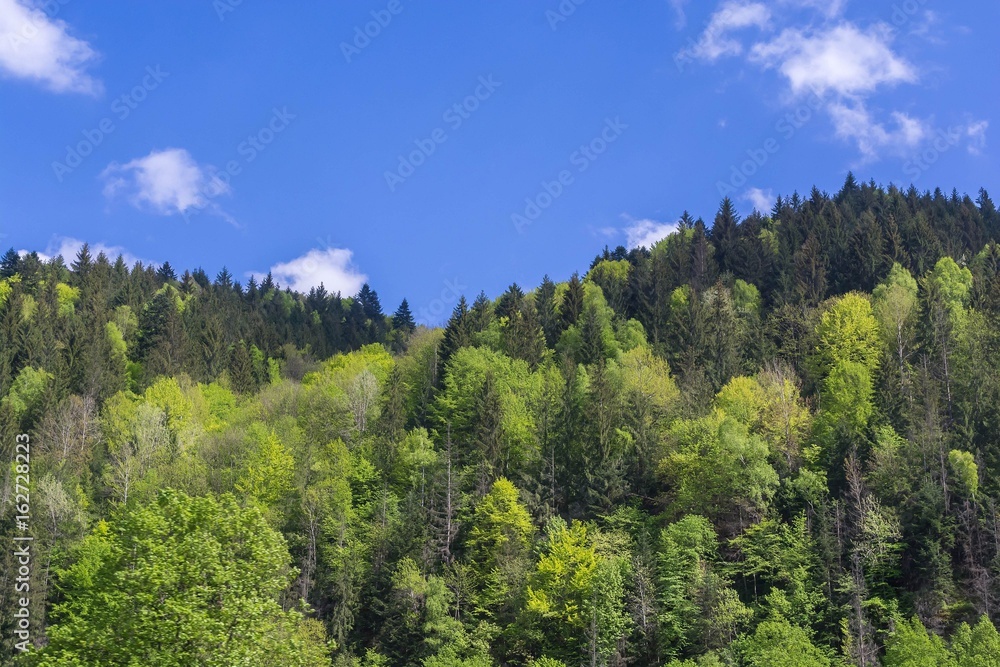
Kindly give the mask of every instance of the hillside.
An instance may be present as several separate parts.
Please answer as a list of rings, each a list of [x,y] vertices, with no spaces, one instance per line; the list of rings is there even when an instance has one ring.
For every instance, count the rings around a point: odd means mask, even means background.
[[[1000,517],[1000,216],[985,189],[976,196],[886,188],[849,177],[840,191],[779,198],[772,211],[741,219],[728,198],[709,221],[684,214],[675,232],[648,249],[605,248],[581,273],[461,298],[443,329],[416,326],[408,302],[387,313],[369,284],[355,295],[292,292],[268,280],[242,285],[225,269],[216,276],[89,254],[47,260],[9,250],[0,261],[0,438],[8,461],[3,490],[3,540],[31,535],[31,573],[21,582],[17,552],[4,548],[0,609],[26,608],[36,648],[15,664],[44,665],[400,665],[485,667],[491,665],[797,665],[987,665],[1000,656]],[[6,665],[15,653],[17,619],[5,614],[0,659]]]

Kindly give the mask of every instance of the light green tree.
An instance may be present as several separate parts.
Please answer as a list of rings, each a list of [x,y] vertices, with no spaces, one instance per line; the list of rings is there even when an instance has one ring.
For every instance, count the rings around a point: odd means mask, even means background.
[[[704,516],[688,515],[662,531],[658,548],[658,584],[660,637],[664,655],[675,657],[723,647],[733,640],[739,630],[752,616],[751,610],[741,603],[720,568],[716,566],[718,539],[714,529]]]
[[[952,655],[941,638],[929,632],[917,618],[910,620],[899,618],[896,622],[895,630],[890,636],[886,644],[886,650],[883,662],[884,667],[955,667],[955,663]]]
[[[746,667],[830,667],[832,663],[829,657],[811,641],[809,633],[801,627],[796,626],[781,618],[777,618],[760,623],[753,634],[740,642],[740,647]]]
[[[289,556],[283,537],[269,526],[255,508],[242,509],[233,496],[192,498],[177,492],[163,491],[152,504],[122,512],[110,522],[101,522],[79,547],[72,565],[59,573],[59,584],[65,598],[52,610],[55,623],[48,631],[49,646],[34,654],[29,664],[41,667],[156,665],[162,667],[257,665],[328,666],[322,626],[303,617],[298,611],[283,611],[277,600],[290,582]]]
[[[494,482],[490,492],[475,506],[468,541],[470,564],[478,577],[480,593],[479,607],[488,614],[498,607],[510,605],[525,574],[525,560],[534,530],[529,513],[519,499],[518,489],[506,478],[500,478]]]
[[[778,485],[778,475],[769,462],[769,448],[763,439],[749,432],[747,426],[717,408],[701,419],[675,421],[670,429],[667,453],[659,464],[659,473],[671,489],[672,509],[676,514],[691,513],[704,515],[716,520],[737,520],[741,517],[758,517],[763,514]]]

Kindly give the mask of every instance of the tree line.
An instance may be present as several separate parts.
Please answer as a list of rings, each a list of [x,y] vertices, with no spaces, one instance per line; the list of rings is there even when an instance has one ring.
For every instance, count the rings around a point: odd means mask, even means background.
[[[271,279],[240,285],[225,269],[216,277],[95,257],[85,246],[71,264],[8,251],[0,263],[0,436],[12,460],[15,433],[30,433],[33,560],[30,609],[34,650],[19,659],[30,665],[411,665],[420,666],[569,665],[973,667],[1000,661],[998,470],[1000,466],[1000,217],[985,190],[976,198],[862,184],[849,175],[839,193],[779,198],[773,209],[741,219],[727,198],[710,224],[684,213],[675,231],[648,249],[605,248],[582,275],[460,300],[444,328],[416,327],[405,300],[391,317],[367,284],[356,296],[283,290]],[[3,540],[12,538],[14,467],[5,474]],[[0,608],[13,609],[14,560],[6,554]],[[3,653],[14,656],[13,618],[4,614]]]

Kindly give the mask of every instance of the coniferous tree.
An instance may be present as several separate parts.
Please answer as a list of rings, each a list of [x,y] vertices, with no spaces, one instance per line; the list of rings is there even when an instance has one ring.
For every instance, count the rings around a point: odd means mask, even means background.
[[[721,204],[710,232],[710,238],[715,250],[715,259],[721,272],[733,272],[736,267],[736,250],[739,237],[739,216],[731,199],[726,196]]]
[[[494,320],[495,314],[495,308],[488,298],[485,293],[481,291],[474,301],[469,313],[469,328],[472,333],[480,333],[486,330]]]
[[[545,336],[547,347],[554,347],[562,330],[560,318],[556,308],[555,301],[556,286],[546,274],[545,274],[535,296],[535,304],[539,322]]]
[[[9,278],[18,273],[20,262],[20,257],[14,248],[9,248],[0,259],[0,278]]]
[[[161,282],[172,282],[176,280],[176,275],[169,262],[164,262],[157,271],[157,276]]]
[[[470,316],[467,302],[464,296],[461,296],[445,328],[440,347],[440,364],[443,368],[452,356],[460,349],[470,344],[472,332],[470,325]]]
[[[404,298],[392,318],[394,329],[408,333],[412,333],[415,329],[416,325],[407,300]]]
[[[232,389],[239,394],[247,394],[255,389],[254,371],[250,354],[244,341],[237,341],[231,348],[228,367]]]
[[[584,295],[583,286],[578,274],[574,273],[567,284],[567,288],[563,295],[559,310],[562,321],[562,328],[566,329],[575,324],[576,324],[583,309],[583,299]]]
[[[77,276],[80,281],[86,280],[93,264],[93,260],[88,243],[84,243],[79,250],[73,263],[70,268]]]

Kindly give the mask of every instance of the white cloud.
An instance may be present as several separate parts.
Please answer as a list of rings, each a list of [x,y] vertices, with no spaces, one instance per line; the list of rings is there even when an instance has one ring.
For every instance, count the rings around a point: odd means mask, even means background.
[[[913,149],[930,136],[931,132],[927,123],[900,112],[892,112],[893,128],[888,128],[885,124],[875,120],[862,101],[849,102],[840,101],[829,104],[829,109],[836,133],[839,138],[855,141],[864,158],[875,159],[882,148],[897,154]]]
[[[913,66],[891,49],[893,33],[888,25],[879,22],[865,31],[850,23],[841,23],[830,28],[807,32],[796,29],[786,29],[775,39],[757,44],[751,49],[750,60],[768,68],[775,68],[787,79],[791,92],[795,95],[811,92],[822,99],[829,98],[824,103],[833,123],[835,136],[841,139],[854,142],[865,160],[877,159],[884,149],[897,154],[915,147],[927,138],[931,132],[926,122],[899,111],[892,112],[888,120],[878,120],[867,107],[866,99],[883,87],[904,83],[916,83],[918,76]]]
[[[986,120],[982,120],[968,125],[966,129],[966,133],[969,140],[968,151],[972,154],[976,155],[980,154],[986,145],[986,133],[990,123]]]
[[[764,190],[760,188],[752,187],[742,195],[742,199],[751,203],[757,211],[765,215],[769,213],[773,207],[775,201],[775,197],[772,190]]]
[[[311,249],[304,255],[288,262],[279,263],[271,267],[270,271],[274,280],[283,286],[290,287],[293,291],[308,292],[310,288],[322,285],[330,292],[339,292],[344,295],[355,295],[367,280],[367,276],[359,271],[352,263],[353,252],[348,249],[329,248],[325,249]],[[265,274],[257,272],[251,272],[259,281]]]
[[[738,55],[743,52],[743,44],[731,36],[732,32],[752,27],[765,28],[769,24],[771,17],[770,9],[764,4],[759,2],[746,2],[739,0],[730,0],[722,5],[711,17],[707,26],[698,41],[688,52],[690,56],[704,60],[713,61],[725,55]]]
[[[210,167],[198,164],[186,149],[169,148],[161,151],[155,150],[145,157],[135,159],[123,165],[113,161],[101,174],[105,182],[104,193],[109,200],[123,194],[135,208],[146,208],[162,215],[185,214],[207,208],[233,222],[212,199],[220,195],[231,193],[230,186],[211,173]]]
[[[83,240],[70,237],[55,237],[47,246],[45,252],[38,252],[39,258],[43,261],[48,261],[57,256],[61,256],[67,266],[71,265],[75,260],[78,253],[84,244]],[[137,261],[141,261],[145,264],[150,264],[148,260],[142,260],[129,252],[121,246],[109,245],[102,242],[88,244],[91,256],[95,259],[99,254],[104,253],[110,262],[114,262],[118,256],[122,255],[124,262],[130,266],[134,265]],[[20,249],[19,254],[24,255],[31,251]]]
[[[85,69],[96,61],[98,55],[88,43],[69,34],[68,26],[64,21],[52,18],[40,8],[22,0],[0,0],[0,69],[9,76],[38,82],[55,92],[72,92],[96,95],[102,91],[101,83],[86,73]],[[54,7],[58,12],[59,3],[49,2],[44,7]]]
[[[628,248],[646,247],[651,249],[655,243],[676,231],[678,227],[677,223],[665,223],[647,219],[632,221],[631,225],[625,229]]]
[[[839,95],[855,95],[872,92],[882,85],[917,81],[917,75],[912,66],[894,53],[890,47],[893,32],[884,24],[877,24],[865,32],[848,22],[828,30],[809,34],[797,29],[786,29],[773,41],[756,44],[751,51],[750,59],[767,67],[775,67],[787,78],[793,93],[812,92],[822,95],[832,91]]]
[[[783,101],[788,104],[801,104],[806,94],[811,94],[810,106],[824,111],[830,116],[833,137],[856,144],[864,161],[878,159],[882,153],[902,154],[923,148],[935,139],[929,118],[920,118],[901,110],[881,110],[870,100],[886,89],[903,84],[918,84],[922,76],[917,67],[893,47],[898,30],[930,40],[940,17],[933,11],[893,11],[892,26],[886,20],[864,26],[844,19],[846,0],[723,0],[697,43],[679,53],[676,59],[679,65],[694,58],[713,62],[724,55],[743,56],[743,61],[777,73],[787,85]],[[974,154],[984,149],[987,124],[971,123],[954,130],[968,140],[968,150]],[[752,27],[780,32],[753,38],[735,34],[737,30]]]

